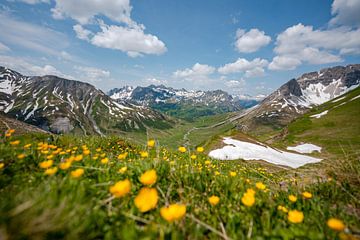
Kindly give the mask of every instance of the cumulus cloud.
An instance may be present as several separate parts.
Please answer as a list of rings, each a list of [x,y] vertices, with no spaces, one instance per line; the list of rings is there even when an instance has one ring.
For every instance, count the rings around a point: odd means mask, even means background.
[[[178,70],[173,73],[174,77],[179,78],[199,77],[203,76],[207,76],[211,74],[215,71],[215,68],[209,65],[196,63],[192,68],[187,68],[183,70]]]
[[[70,79],[73,79],[73,77],[69,75],[63,73],[57,69],[53,66],[48,64],[42,65],[40,65],[34,64],[32,60],[28,60],[24,58],[18,57],[8,56],[4,55],[0,55],[0,65],[3,66],[10,68],[19,72],[23,74],[30,75],[38,76],[49,75],[54,75]]]
[[[264,74],[264,67],[268,66],[268,61],[264,59],[256,58],[251,61],[247,61],[249,60],[243,58],[239,58],[238,60],[232,63],[225,64],[225,65],[219,68],[218,67],[218,72],[222,74],[239,73],[244,73],[246,78],[247,77],[256,77],[263,76]]]
[[[95,82],[100,81],[106,79],[110,77],[110,72],[99,68],[82,66],[75,66],[74,69],[76,70],[80,80],[82,80],[88,82]]]
[[[63,19],[69,17],[77,21],[82,25],[87,24],[94,20],[94,17],[98,15],[102,15],[107,17],[115,21],[130,24],[134,24],[130,17],[131,10],[130,1],[128,0],[79,0],[75,1],[71,0],[55,0],[55,7],[51,9],[54,19]]]
[[[143,56],[145,54],[151,54],[160,55],[167,51],[165,44],[158,37],[151,34],[145,33],[145,26],[137,23],[131,19],[131,13],[132,7],[129,0],[80,0],[75,2],[72,0],[55,0],[56,4],[52,10],[54,19],[62,19],[69,17],[75,20],[80,24],[73,25],[73,29],[79,39],[87,41],[96,46],[126,52],[128,56],[133,57]],[[93,32],[83,26],[93,24],[99,25],[101,31]],[[103,16],[105,16],[117,24],[108,25],[104,23]]]
[[[330,24],[333,25],[341,25],[354,26],[359,27],[360,25],[360,1],[358,0],[334,0],[332,7],[331,12],[334,17],[330,20]]]
[[[271,37],[266,35],[264,31],[261,31],[257,29],[251,29],[251,30],[247,32],[243,29],[238,29],[236,33],[236,39],[235,46],[238,51],[244,53],[248,53],[255,52],[261,48],[269,44],[271,40]]]
[[[90,42],[95,45],[101,47],[120,50],[127,53],[131,57],[135,57],[140,56],[143,54],[154,54],[159,55],[163,53],[167,50],[164,43],[157,38],[157,37],[150,34],[145,34],[142,28],[130,28],[119,26],[113,25],[109,26],[105,24],[101,24],[101,30],[103,31],[97,33],[91,38]]]
[[[305,26],[302,24],[298,24],[288,28],[277,36],[276,45],[274,51],[277,55],[270,64],[269,68],[273,70],[286,70],[293,69],[297,66],[303,63],[316,64],[321,64],[337,62],[342,62],[342,55],[349,54],[360,54],[360,29],[353,30],[345,27],[341,27],[324,30],[317,30],[310,26]],[[286,59],[290,62],[285,63]]]
[[[10,51],[10,48],[4,44],[0,42],[0,52],[3,52]]]
[[[301,61],[299,59],[290,57],[288,56],[275,56],[272,61],[269,65],[268,68],[271,70],[294,70],[297,66],[301,65]]]

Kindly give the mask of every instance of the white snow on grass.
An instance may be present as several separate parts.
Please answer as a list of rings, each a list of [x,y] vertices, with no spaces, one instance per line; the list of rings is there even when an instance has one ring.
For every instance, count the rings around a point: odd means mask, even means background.
[[[338,98],[332,101],[334,103],[342,100],[346,98],[346,96],[344,96],[339,98]]]
[[[320,162],[322,159],[312,157],[283,151],[264,145],[260,145],[256,144],[232,139],[228,137],[223,139],[223,142],[228,145],[223,147],[224,148],[214,150],[209,153],[209,156],[215,159],[224,160],[234,160],[238,159],[251,160],[263,160],[274,164],[297,168],[306,164]]]
[[[360,95],[359,95],[355,97],[354,97],[351,99],[349,100],[352,101],[356,99],[360,98]]]
[[[301,153],[311,153],[315,151],[321,152],[321,150],[322,148],[316,145],[312,144],[311,144],[305,143],[307,144],[301,144],[294,147],[287,147],[287,150],[290,150],[295,151]]]
[[[325,111],[318,114],[313,115],[309,116],[313,118],[318,118],[318,119],[327,114],[328,112],[328,110]]]

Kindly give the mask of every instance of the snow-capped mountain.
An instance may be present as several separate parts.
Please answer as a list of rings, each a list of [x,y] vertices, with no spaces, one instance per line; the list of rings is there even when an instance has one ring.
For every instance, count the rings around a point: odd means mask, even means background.
[[[359,86],[360,84],[360,64],[353,64],[355,65],[341,66],[323,69],[317,72],[312,72],[304,74],[300,77],[289,81],[267,97],[251,112],[243,119],[251,119],[259,122],[273,124],[284,125],[313,107],[319,105],[339,96]]]
[[[149,106],[155,109],[181,117],[183,117],[182,113],[186,112],[186,116],[189,116],[188,112],[195,108],[200,115],[196,114],[192,117],[196,117],[204,115],[210,115],[227,112],[238,111],[242,109],[256,105],[259,101],[255,99],[243,99],[236,97],[234,97],[226,92],[221,90],[209,91],[190,91],[183,89],[176,89],[162,85],[157,86],[153,85],[145,87],[135,87],[127,86],[120,88],[116,88],[109,91],[108,94],[111,98],[117,101],[129,101],[138,104]]]
[[[65,79],[54,76],[36,76],[32,77],[24,76],[19,73],[7,68],[0,67],[0,110],[6,114],[14,117],[18,119],[56,133],[70,132],[84,134],[105,134],[118,133],[122,131],[139,130],[145,130],[146,127],[158,126],[161,121],[165,124],[169,124],[165,116],[155,111],[144,106],[138,106],[125,101],[119,102],[115,101],[98,89],[87,83]]]

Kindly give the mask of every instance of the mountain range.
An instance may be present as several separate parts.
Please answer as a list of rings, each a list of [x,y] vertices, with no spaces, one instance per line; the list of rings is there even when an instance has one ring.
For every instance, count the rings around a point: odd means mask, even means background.
[[[125,101],[131,102],[135,104],[148,106],[152,108],[175,117],[182,118],[190,121],[199,117],[237,111],[254,106],[259,102],[259,98],[249,96],[235,97],[222,90],[206,91],[189,91],[185,89],[176,89],[162,85],[152,85],[145,87],[137,86],[139,87],[125,86],[121,88],[116,88],[109,91],[108,95],[113,99],[120,102]]]
[[[5,115],[54,133],[69,133],[89,135],[93,134],[104,135],[136,131],[145,132],[148,128],[167,129],[174,127],[175,117],[191,121],[199,117],[231,112],[239,112],[239,117],[234,117],[243,131],[261,131],[265,128],[280,129],[312,108],[339,96],[359,86],[360,82],[360,64],[353,65],[332,67],[323,69],[317,72],[306,73],[296,79],[292,79],[261,101],[258,99],[247,96],[235,97],[222,90],[208,91],[188,91],[184,89],[174,89],[163,85],[142,87],[133,87],[127,86],[110,90],[107,94],[87,83],[51,76],[26,76],[5,67],[0,67],[0,109]]]

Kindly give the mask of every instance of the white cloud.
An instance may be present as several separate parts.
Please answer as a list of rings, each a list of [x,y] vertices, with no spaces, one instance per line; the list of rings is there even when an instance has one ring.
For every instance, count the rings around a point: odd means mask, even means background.
[[[267,36],[264,31],[261,31],[257,29],[251,29],[250,31],[246,32],[246,31],[242,29],[238,29],[236,33],[236,40],[235,44],[236,48],[239,52],[246,53],[256,52],[256,51],[270,43],[271,39],[271,37]]]
[[[0,40],[5,43],[10,43],[14,45],[35,51],[58,57],[62,57],[62,52],[69,44],[68,40],[65,34],[55,31],[49,28],[25,22],[18,20],[7,14],[3,12],[0,12],[0,30],[1,28]]]
[[[109,25],[101,24],[101,32],[96,33],[90,40],[91,43],[97,46],[107,48],[119,50],[126,52],[130,57],[135,57],[140,56],[143,54],[154,54],[159,55],[167,51],[164,43],[155,36],[150,34],[145,34],[142,28],[134,27],[136,28],[131,28],[113,25],[107,26]]]
[[[275,56],[272,61],[269,65],[268,68],[271,70],[292,70],[294,69],[301,64],[301,61],[299,59],[286,56]]]
[[[109,71],[93,67],[77,66],[74,67],[74,68],[77,72],[80,80],[87,82],[95,82],[110,78],[110,73]]]
[[[323,64],[343,61],[341,55],[348,54],[360,54],[360,29],[353,30],[345,27],[342,27],[325,30],[314,30],[312,26],[304,26],[302,23],[288,28],[277,36],[276,45],[274,51],[277,55],[270,64],[269,68],[273,70],[278,70],[293,69],[302,63],[317,64]],[[291,61],[287,63],[286,61]]]
[[[147,78],[145,81],[149,84],[160,85],[169,83],[165,80],[163,80],[156,78]]]
[[[211,74],[215,71],[215,68],[209,65],[196,63],[192,68],[187,68],[183,70],[178,70],[173,73],[174,77],[179,78],[184,78],[199,77],[203,77],[207,76]]]
[[[38,65],[34,64],[32,60],[29,60],[19,57],[8,56],[4,55],[0,55],[0,65],[4,66],[17,71],[21,73],[21,74],[37,76],[50,75],[54,75],[70,79],[74,79],[71,75],[64,74],[57,69],[53,66],[48,64],[42,65]]]
[[[74,19],[83,25],[92,22],[95,16],[103,15],[109,18],[114,21],[125,23],[130,25],[134,23],[130,18],[131,8],[129,0],[79,0],[75,1],[71,0],[55,0],[55,7],[51,9],[54,19],[63,19],[67,17]]]
[[[330,20],[330,25],[340,25],[355,26],[359,27],[360,25],[360,1],[358,0],[334,0],[331,11],[332,15],[336,15]]]
[[[241,80],[227,80],[225,83],[225,85],[229,88],[243,88],[245,85],[245,80],[243,79],[239,79]]]
[[[3,52],[10,51],[10,48],[4,44],[0,42],[0,52]]]
[[[135,57],[143,56],[143,54],[151,54],[160,55],[167,51],[165,44],[156,36],[145,33],[145,26],[137,23],[131,19],[131,13],[132,7],[129,0],[80,0],[76,1],[70,0],[56,0],[56,5],[52,10],[54,19],[62,19],[69,17],[80,23],[73,26],[76,36],[80,39],[85,40],[96,46],[104,48],[119,50],[127,53],[128,56]],[[93,32],[83,27],[87,24],[94,24],[99,25],[101,31]],[[119,24],[106,25],[100,17],[104,16]]]
[[[88,30],[83,28],[80,24],[77,24],[73,26],[73,30],[75,31],[77,37],[82,40],[85,40],[89,41],[90,37],[91,34],[92,36],[92,32]]]
[[[239,73],[244,73],[246,78],[247,77],[254,77],[263,76],[264,74],[264,67],[268,66],[268,61],[264,59],[256,58],[251,61],[247,61],[249,60],[243,58],[239,58],[238,60],[232,63],[225,64],[225,65],[219,68],[218,67],[218,72],[222,74]]]

